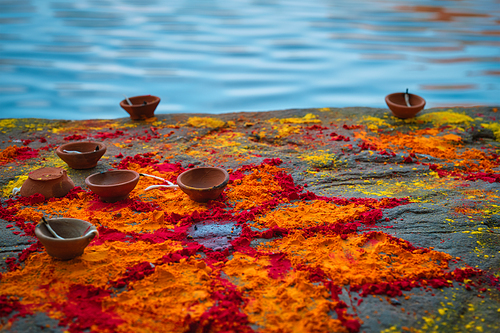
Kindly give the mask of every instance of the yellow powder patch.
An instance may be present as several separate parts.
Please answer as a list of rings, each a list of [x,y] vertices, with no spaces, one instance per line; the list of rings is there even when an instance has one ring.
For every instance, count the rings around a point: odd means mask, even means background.
[[[66,295],[72,284],[91,285],[95,287],[107,287],[107,282],[117,279],[123,275],[127,268],[144,261],[155,262],[160,259],[166,254],[182,249],[182,244],[172,241],[167,241],[163,243],[153,244],[140,241],[135,243],[111,242],[96,246],[88,246],[83,255],[68,261],[62,261],[52,258],[45,252],[34,253],[26,260],[24,269],[3,273],[1,295],[17,295],[23,304],[32,306],[35,311],[51,311],[50,302],[62,303],[66,301]],[[46,289],[37,287],[45,284]]]
[[[275,122],[279,122],[282,124],[298,124],[317,123],[321,123],[321,119],[316,119],[319,117],[318,116],[311,113],[307,114],[302,118],[298,117],[284,118],[281,119],[275,118],[270,119],[268,122],[274,123]]]
[[[358,192],[371,196],[386,197],[393,196],[402,189],[382,181],[378,181],[374,184],[370,181],[366,184],[350,185],[346,187]],[[351,195],[354,192],[350,191]]]
[[[289,271],[283,279],[273,279],[268,276],[267,268],[270,261],[264,256],[257,259],[237,252],[234,257],[226,263],[223,272],[230,277],[231,281],[236,284],[241,292],[251,301],[247,303],[244,309],[248,316],[250,322],[266,328],[263,332],[348,332],[339,320],[333,318],[328,314],[335,308],[336,302],[329,297],[329,292],[324,285],[309,283],[309,273],[301,271]]]
[[[436,173],[436,178],[423,179],[408,181],[402,181],[372,180],[369,184],[351,185],[347,187],[359,192],[368,195],[381,197],[393,197],[398,195],[411,193],[415,196],[415,191],[421,190],[446,189],[454,189],[462,182],[447,178],[439,178]],[[409,199],[413,202],[420,202],[419,197],[413,197]],[[387,198],[381,198],[382,201]]]
[[[45,158],[45,162],[44,160],[46,166],[63,168],[67,170],[67,171],[71,170],[67,164],[55,154],[50,154],[47,156],[43,158]],[[103,156],[103,158],[106,158],[108,156]],[[36,169],[38,167],[36,167],[32,169]]]
[[[39,124],[25,124],[24,126],[29,129],[33,130],[40,131],[44,130],[44,125],[37,123]]]
[[[5,133],[4,129],[14,128],[17,127],[18,121],[17,119],[3,119],[1,120],[0,121],[0,132],[1,130],[4,134]]]
[[[437,127],[441,126],[445,124],[467,124],[473,121],[473,118],[467,115],[462,113],[454,112],[451,109],[447,111],[442,111],[425,114],[418,116],[415,120],[420,120],[426,122],[431,122]]]
[[[188,124],[194,127],[200,127],[211,128],[213,129],[223,127],[225,124],[225,122],[221,120],[216,118],[206,117],[191,117],[187,120],[187,124]]]
[[[87,133],[91,131],[98,131],[107,132],[111,130],[119,130],[125,128],[134,128],[140,125],[137,123],[132,123],[134,122],[124,123],[120,122],[111,120],[97,119],[92,120],[76,121],[72,121],[64,124],[64,126],[52,127],[50,131],[57,134],[62,133]]]
[[[207,135],[200,139],[198,143],[192,146],[188,154],[195,152],[204,152],[208,149],[223,149],[225,153],[238,153],[244,150],[239,151],[237,148],[241,145],[241,138],[245,136],[241,133],[233,132],[229,132],[227,133],[216,133]]]
[[[20,188],[24,182],[28,177],[28,175],[21,175],[16,178],[17,179],[11,180],[2,190],[4,198],[5,197],[7,197],[12,194],[13,189],[16,188]]]
[[[443,270],[448,269],[447,262],[452,257],[445,253],[434,251],[425,253],[421,250],[409,250],[398,244],[399,240],[395,240],[386,234],[379,232],[354,236],[344,240],[339,235],[331,236],[319,235],[305,239],[302,235],[301,230],[280,239],[258,246],[262,250],[286,253],[293,266],[300,264],[305,264],[311,267],[320,268],[332,279],[333,283],[340,285],[359,285],[370,283],[390,282],[403,279],[433,278],[444,275]]]
[[[316,150],[318,151],[309,152],[305,154],[300,155],[299,158],[310,163],[308,164],[315,167],[323,167],[336,166],[341,163],[337,155],[333,153],[329,153],[329,151],[321,150]]]
[[[496,122],[494,123],[485,123],[480,125],[483,127],[492,130],[495,136],[496,140],[500,142],[500,123]]]
[[[379,127],[393,127],[383,119],[377,117],[369,116],[364,116],[361,121],[367,124],[366,127],[372,131],[376,131]]]
[[[300,133],[300,127],[299,125],[295,126],[287,124],[284,124],[280,126],[273,126],[273,129],[278,131],[278,136],[279,138],[283,138],[288,136],[294,134]]]
[[[319,225],[350,222],[358,218],[361,213],[366,212],[369,208],[362,205],[351,204],[344,206],[340,206],[320,200],[310,202],[301,202],[270,212],[265,216],[260,218],[255,222],[254,226],[260,228],[269,228],[275,226],[287,228],[304,228]]]
[[[124,143],[120,143],[116,142],[117,143],[112,143],[113,145],[119,148],[122,148],[123,149],[128,147],[128,145]]]
[[[204,159],[208,165],[213,161],[217,161],[217,164],[227,161],[239,161],[241,162],[246,161],[252,158],[252,156],[248,154],[248,145],[243,144],[249,142],[243,133],[235,132],[219,132],[215,133],[209,134],[198,139],[196,144],[190,146],[185,154],[195,157],[199,159]]]
[[[271,192],[281,190],[280,186],[274,179],[272,175],[281,171],[281,169],[277,167],[268,165],[264,165],[258,169],[254,170],[249,174],[240,179],[235,180],[232,184],[228,185],[226,192],[229,200],[235,203],[235,209],[242,210],[249,209],[265,202],[274,199]]]
[[[203,138],[203,142],[207,147],[216,148],[222,148],[226,149],[232,147],[236,147],[241,146],[241,142],[237,140],[245,136],[243,133],[235,132],[229,132],[227,133],[216,134],[208,135]]]
[[[130,290],[120,293],[117,297],[107,298],[102,302],[105,309],[112,309],[126,322],[117,328],[117,332],[186,332],[189,328],[184,323],[189,318],[196,321],[204,312],[215,303],[210,299],[212,269],[203,262],[192,259],[188,260],[182,259],[179,263],[157,266],[153,274],[141,280],[130,284]]]

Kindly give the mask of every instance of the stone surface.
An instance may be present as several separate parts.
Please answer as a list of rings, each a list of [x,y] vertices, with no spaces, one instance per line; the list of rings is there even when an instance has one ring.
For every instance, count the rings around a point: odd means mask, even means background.
[[[4,193],[1,206],[8,209],[6,201],[19,177],[38,167],[64,167],[75,184],[87,191],[84,180],[88,175],[114,168],[124,157],[153,151],[156,157],[184,166],[216,166],[236,170],[243,165],[258,164],[269,158],[280,158],[283,162],[280,166],[291,175],[295,183],[318,195],[351,198],[410,198],[410,204],[383,209],[383,216],[368,230],[378,230],[409,242],[415,246],[445,252],[458,259],[456,265],[477,268],[494,277],[499,278],[500,257],[500,178],[490,178],[500,172],[496,163],[491,170],[467,170],[469,166],[458,159],[452,161],[421,151],[410,156],[410,147],[379,148],[366,146],[358,134],[364,132],[377,140],[384,136],[414,134],[419,130],[434,129],[426,137],[448,136],[460,150],[475,149],[486,152],[491,163],[499,160],[492,155],[497,153],[500,145],[495,134],[498,115],[495,107],[425,109],[417,118],[404,121],[391,116],[388,109],[356,108],[300,109],[253,113],[236,113],[216,115],[194,114],[157,115],[157,120],[149,122],[134,122],[127,118],[110,120],[66,121],[32,119],[0,120],[0,149],[4,151],[8,146],[28,147],[39,152],[36,158],[18,159],[0,158],[0,185]],[[435,289],[415,288],[398,297],[383,295],[367,295],[359,305],[345,287],[340,297],[362,322],[360,332],[438,331],[443,332],[467,331],[500,332],[500,285],[498,280],[488,285],[478,285],[469,290],[461,283]],[[105,142],[108,151],[95,168],[87,170],[69,169],[54,153],[58,145],[69,141],[88,138]],[[226,239],[238,238],[242,229],[238,227],[231,237],[230,228],[236,225],[227,220],[218,230],[201,223],[190,228],[187,239],[191,242],[199,241],[212,249],[221,250],[233,248]],[[6,258],[17,258],[21,250],[32,244],[34,237],[26,236],[13,222],[1,219],[0,224],[1,271],[7,272]],[[63,332],[67,327],[57,327],[57,321],[41,312],[30,316],[17,318],[3,328],[9,332]],[[466,179],[470,174],[487,173],[482,179]],[[448,113],[445,121],[425,116]],[[460,122],[452,114],[467,115],[471,119]],[[445,174],[439,175],[432,167],[437,165]],[[0,325],[13,316],[15,312],[1,319]]]

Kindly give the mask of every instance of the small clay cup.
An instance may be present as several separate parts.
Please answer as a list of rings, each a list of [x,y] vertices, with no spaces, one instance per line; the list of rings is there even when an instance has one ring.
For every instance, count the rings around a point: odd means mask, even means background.
[[[417,95],[413,94],[408,94],[409,96],[410,107],[407,106],[405,100],[405,93],[403,92],[386,95],[385,99],[386,103],[393,114],[396,117],[404,119],[415,117],[415,115],[423,109],[426,103],[425,99]]]
[[[114,170],[110,171],[98,173],[89,176],[85,179],[85,183],[91,191],[97,194],[102,201],[107,202],[116,202],[127,198],[129,194],[136,186],[139,180],[139,173],[132,170]]]
[[[106,151],[106,147],[103,143],[99,142],[74,142],[61,145],[56,150],[56,154],[73,169],[87,169],[94,168],[99,160],[104,154]],[[74,153],[69,153],[65,151],[78,151],[82,154]],[[95,150],[97,146],[99,149]]]
[[[154,116],[154,112],[160,102],[160,98],[156,96],[150,95],[143,95],[139,96],[131,97],[129,99],[133,105],[128,104],[127,100],[122,100],[119,105],[127,112],[128,112],[132,120],[142,120],[150,118]],[[146,102],[146,104],[143,103]]]
[[[42,194],[46,199],[54,197],[64,197],[69,191],[75,187],[74,183],[69,177],[64,169],[52,167],[38,169],[31,172],[26,180],[23,184],[20,190],[20,196],[27,197],[37,193]]]
[[[69,260],[74,258],[83,254],[84,250],[88,245],[98,234],[97,232],[88,233],[93,230],[98,231],[92,224],[86,221],[72,218],[58,218],[54,219],[48,219],[47,221],[52,229],[60,236],[66,239],[59,239],[53,236],[48,229],[44,222],[40,222],[35,229],[35,235],[44,246],[48,254],[53,257],[63,260]]]
[[[229,182],[229,174],[223,169],[216,167],[200,167],[198,168],[190,169],[180,174],[177,178],[177,184],[183,192],[184,192],[194,201],[203,203],[204,202],[218,198]]]

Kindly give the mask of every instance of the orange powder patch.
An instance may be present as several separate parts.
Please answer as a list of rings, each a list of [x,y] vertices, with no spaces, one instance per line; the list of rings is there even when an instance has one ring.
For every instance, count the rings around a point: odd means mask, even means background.
[[[334,283],[340,285],[359,285],[370,283],[390,282],[402,279],[434,278],[443,274],[443,270],[447,268],[447,261],[451,259],[450,255],[441,252],[431,251],[425,253],[421,250],[409,250],[399,244],[397,240],[385,234],[377,232],[350,237],[344,241],[340,236],[331,236],[319,235],[305,239],[299,231],[281,239],[259,246],[262,250],[286,253],[293,266],[303,264],[323,270]]]
[[[401,152],[428,155],[453,163],[457,167],[468,172],[484,172],[489,173],[493,172],[493,168],[498,167],[498,162],[488,156],[482,151],[474,148],[464,149],[460,143],[461,139],[458,135],[452,134],[437,136],[440,132],[438,129],[427,129],[423,130],[418,130],[407,134],[399,133],[389,135],[385,134],[378,134],[378,137],[371,136],[362,131],[355,133],[355,138],[360,138],[379,149],[390,149],[396,152]]]
[[[229,185],[226,192],[229,200],[235,204],[235,209],[242,210],[249,209],[273,199],[272,192],[281,190],[281,188],[273,176],[283,170],[275,166],[265,165],[263,167],[254,170],[249,174],[240,179],[235,180],[232,184]]]
[[[126,322],[117,327],[117,332],[186,332],[188,328],[185,323],[190,320],[196,320],[214,303],[210,298],[211,285],[210,277],[212,270],[204,262],[193,259],[188,260],[182,259],[179,263],[157,266],[153,274],[139,281],[130,284],[130,290],[122,292],[116,297],[106,298],[103,303],[105,309],[111,309]]]
[[[437,158],[449,159],[450,158],[456,158],[456,150],[457,146],[454,140],[447,140],[446,138],[434,136],[428,137],[421,135],[423,134],[427,134],[428,131],[421,133],[419,130],[414,133],[407,134],[399,133],[393,135],[379,134],[378,138],[364,135],[366,132],[355,133],[355,137],[361,138],[380,149],[398,149],[409,152],[430,155]]]
[[[108,282],[116,279],[122,276],[128,267],[144,261],[155,262],[167,254],[183,248],[179,243],[172,241],[154,244],[139,241],[134,243],[111,242],[96,246],[89,246],[82,256],[68,261],[62,261],[52,258],[45,252],[35,252],[27,260],[23,269],[2,274],[2,295],[15,295],[20,297],[23,304],[30,305],[36,311],[50,311],[50,302],[56,302],[61,303],[65,301],[68,290],[74,284],[91,285],[95,287],[106,287]]]
[[[21,217],[27,221],[31,221],[37,223],[39,222],[44,214],[38,210],[34,208],[30,207],[25,207],[16,214],[19,217]]]
[[[291,271],[282,279],[273,279],[268,277],[268,272],[269,261],[266,257],[254,258],[243,254],[237,253],[234,258],[227,262],[223,270],[238,287],[241,292],[250,300],[246,305],[244,310],[252,324],[264,327],[258,332],[348,332],[338,319],[332,318],[331,313],[338,301],[330,299],[330,293],[324,285],[310,282],[309,273],[301,271]]]
[[[63,216],[64,217],[82,219],[86,220],[97,226],[104,226],[124,232],[130,232],[153,231],[165,227],[169,228],[173,227],[165,222],[165,212],[160,210],[145,212],[136,212],[126,206],[118,208],[112,204],[103,203],[97,199],[89,192],[79,194],[77,199],[70,199],[64,198],[58,201],[51,202],[45,205],[38,205],[33,208],[22,208],[17,215],[35,223],[40,221],[42,216],[53,217]],[[171,211],[175,211],[175,207],[170,207]],[[130,195],[131,199],[135,197]]]
[[[466,168],[470,172],[484,172],[489,173],[494,171],[492,169],[498,166],[498,163],[493,163],[490,157],[486,155],[483,151],[476,149],[468,149],[456,157],[462,160],[457,162],[456,166],[460,166]]]
[[[8,146],[8,147],[1,151],[0,152],[0,163],[3,164],[8,162],[13,159],[14,159],[17,154],[17,146]]]
[[[300,228],[326,224],[343,223],[356,220],[360,214],[369,210],[369,208],[365,206],[357,204],[351,204],[344,206],[340,206],[320,200],[311,202],[299,202],[287,207],[282,207],[278,210],[269,213],[255,222],[254,226],[258,228],[270,228],[276,226],[287,228]]]

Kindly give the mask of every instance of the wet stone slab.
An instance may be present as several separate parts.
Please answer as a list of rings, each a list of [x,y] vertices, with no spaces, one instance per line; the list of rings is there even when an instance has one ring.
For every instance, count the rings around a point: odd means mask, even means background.
[[[256,113],[158,115],[155,119],[134,122],[129,119],[68,121],[35,119],[0,119],[0,272],[0,330],[7,332],[133,332],[226,332],[497,332],[500,307],[500,133],[498,107],[424,109],[416,118],[404,120],[393,117],[387,109],[355,108],[296,109]],[[151,177],[142,177],[127,199],[114,203],[104,203],[84,184],[88,176],[110,170],[127,169],[159,177],[175,184],[177,176],[188,169],[215,165],[228,171],[231,180],[220,197],[205,203],[194,202],[178,188],[146,188],[167,183]],[[79,218],[94,224],[100,233],[80,257],[65,262],[49,257],[32,232],[42,216]],[[63,198],[23,197],[16,193],[30,172],[43,167],[63,168],[77,187]],[[54,152],[62,144],[81,141],[102,141],[108,149],[95,168],[79,170],[69,168]]]
[[[233,237],[236,238],[241,234],[241,227],[237,226],[235,221],[218,221],[208,220],[199,222],[191,226],[188,231],[187,239],[192,240],[202,245],[215,251],[219,251],[232,248],[231,241]]]

